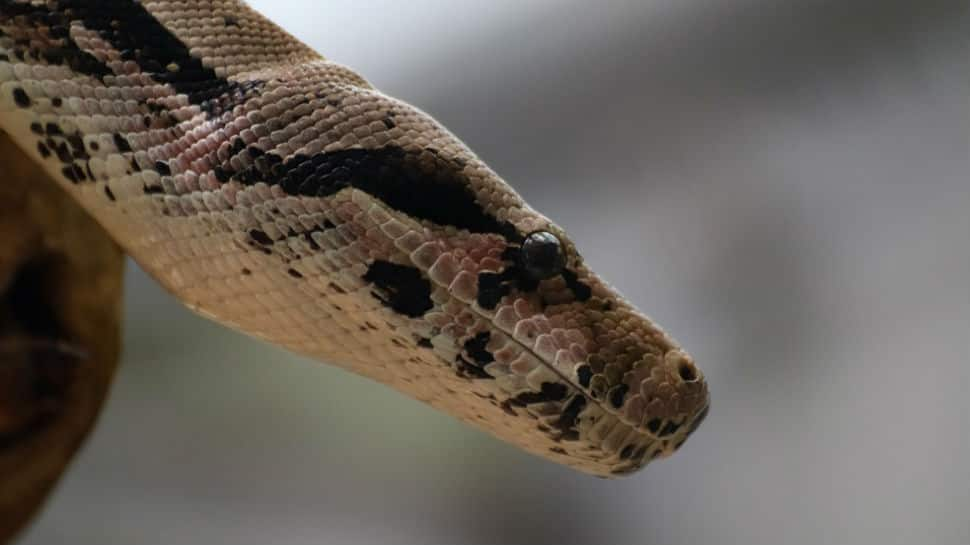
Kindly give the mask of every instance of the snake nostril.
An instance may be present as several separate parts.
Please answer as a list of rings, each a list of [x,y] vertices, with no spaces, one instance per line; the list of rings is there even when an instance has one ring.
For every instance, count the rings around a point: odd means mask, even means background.
[[[692,382],[697,380],[697,374],[696,370],[692,364],[688,362],[681,362],[678,367],[678,373],[681,379],[686,382]]]

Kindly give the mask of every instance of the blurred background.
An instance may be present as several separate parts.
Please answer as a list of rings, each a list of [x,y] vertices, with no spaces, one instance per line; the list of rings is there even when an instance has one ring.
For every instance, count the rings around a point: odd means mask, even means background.
[[[253,0],[255,7],[331,58],[353,67],[380,88],[437,116],[542,211],[565,227],[594,268],[675,336],[697,359],[712,386],[712,414],[679,454],[622,480],[602,481],[533,458],[382,386],[251,340],[192,315],[132,266],[128,274],[124,362],[98,427],[23,543],[31,545],[239,544],[948,543],[970,543],[970,3],[963,1],[841,0],[837,1],[669,0],[593,3],[576,0],[368,1]]]

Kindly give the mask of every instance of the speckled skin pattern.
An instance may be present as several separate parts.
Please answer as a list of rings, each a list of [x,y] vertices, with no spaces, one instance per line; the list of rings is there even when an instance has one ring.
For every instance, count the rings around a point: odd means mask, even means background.
[[[0,6],[0,128],[67,189],[144,269],[193,310],[246,333],[377,380],[538,455],[598,476],[626,474],[677,450],[706,414],[710,399],[702,373],[674,341],[590,271],[563,230],[532,209],[460,141],[423,112],[376,91],[357,74],[322,57],[243,4],[235,1],[1,1]]]

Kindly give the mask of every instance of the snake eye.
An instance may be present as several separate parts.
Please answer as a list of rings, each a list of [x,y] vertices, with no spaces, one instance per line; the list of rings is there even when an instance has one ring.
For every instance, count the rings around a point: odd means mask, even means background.
[[[538,231],[528,235],[522,244],[521,257],[524,268],[529,275],[539,280],[550,278],[560,273],[565,265],[565,261],[559,239],[551,233],[543,231]]]

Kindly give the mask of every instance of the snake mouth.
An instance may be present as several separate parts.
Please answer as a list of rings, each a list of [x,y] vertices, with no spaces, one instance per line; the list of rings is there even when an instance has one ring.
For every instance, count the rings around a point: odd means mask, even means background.
[[[678,418],[666,420],[654,431],[647,425],[637,425],[612,406],[609,397],[597,396],[581,383],[582,378],[575,380],[557,365],[558,361],[543,356],[536,348],[535,337],[522,338],[515,330],[510,331],[503,328],[489,315],[480,311],[472,304],[466,303],[465,307],[487,321],[494,337],[500,337],[539,364],[541,380],[525,381],[528,387],[517,390],[505,390],[511,395],[502,406],[523,409],[539,421],[539,430],[547,433],[558,446],[551,448],[551,452],[571,457],[591,457],[599,467],[594,473],[601,476],[619,476],[636,472],[653,460],[669,456],[681,447],[706,417],[710,408],[707,395],[697,410]],[[499,369],[508,367],[497,361],[481,368],[487,374],[471,374],[482,378],[506,378]],[[575,368],[590,364],[589,359],[576,362]],[[693,379],[701,380],[699,372]],[[499,357],[500,349],[493,354]],[[486,349],[483,343],[478,349]],[[676,427],[664,425],[676,423]]]

